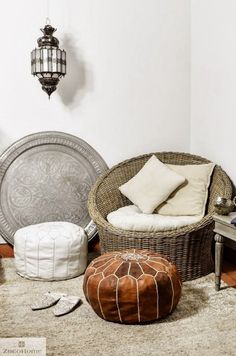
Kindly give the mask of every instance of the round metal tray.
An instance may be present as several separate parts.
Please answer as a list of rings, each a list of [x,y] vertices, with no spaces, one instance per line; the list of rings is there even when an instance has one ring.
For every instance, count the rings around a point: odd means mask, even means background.
[[[7,149],[0,158],[0,233],[10,244],[14,244],[14,234],[17,229],[24,226],[50,221],[68,221],[79,225],[83,227],[87,233],[89,241],[96,233],[96,227],[89,216],[87,208],[87,198],[91,187],[99,175],[108,168],[106,164],[99,154],[89,145],[84,141],[74,136],[60,132],[49,131],[32,134],[21,139]]]

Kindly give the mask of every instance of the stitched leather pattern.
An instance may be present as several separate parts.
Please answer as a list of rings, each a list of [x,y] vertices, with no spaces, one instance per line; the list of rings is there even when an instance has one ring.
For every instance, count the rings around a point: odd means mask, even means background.
[[[137,323],[150,321],[165,317],[174,310],[181,296],[182,282],[175,265],[166,258],[157,253],[146,250],[134,250],[107,253],[95,259],[87,268],[84,279],[84,292],[87,300],[98,315],[103,319],[123,323]]]

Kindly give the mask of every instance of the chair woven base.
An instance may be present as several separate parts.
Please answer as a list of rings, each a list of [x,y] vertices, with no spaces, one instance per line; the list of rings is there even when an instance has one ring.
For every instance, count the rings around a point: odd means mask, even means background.
[[[191,232],[188,234],[172,237],[165,236],[156,238],[150,238],[147,233],[147,237],[128,237],[123,234],[122,236],[113,234],[109,231],[106,231],[98,227],[98,231],[100,238],[101,248],[101,252],[104,253],[112,251],[124,250],[132,248],[141,249],[146,249],[161,253],[161,254],[169,257],[173,263],[175,263],[181,275],[183,281],[187,281],[198,278],[213,272],[214,266],[211,251],[212,240],[214,235],[213,230],[213,222],[198,231]]]

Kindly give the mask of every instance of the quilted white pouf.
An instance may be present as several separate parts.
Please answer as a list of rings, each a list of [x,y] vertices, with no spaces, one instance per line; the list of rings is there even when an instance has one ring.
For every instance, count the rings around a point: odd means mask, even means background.
[[[74,224],[67,222],[48,222],[29,226],[20,229],[15,233],[14,240],[15,265],[18,274],[29,279],[50,281],[55,280],[62,280],[75,277],[83,273],[87,266],[87,236],[82,228]]]

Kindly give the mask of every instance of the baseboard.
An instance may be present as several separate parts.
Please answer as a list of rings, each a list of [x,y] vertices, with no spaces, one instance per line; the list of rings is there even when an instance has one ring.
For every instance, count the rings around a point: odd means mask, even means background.
[[[0,257],[5,257],[3,258],[10,257],[14,257],[13,248],[10,244],[4,243],[5,244],[0,244]],[[224,254],[224,258],[226,259],[235,265],[236,265],[236,250],[230,248],[226,246],[225,245]],[[100,251],[100,247],[99,240],[98,236],[95,236],[93,240],[89,242],[89,246],[88,247],[89,252],[99,253]]]
[[[0,257],[4,258],[9,257],[14,257],[13,247],[9,244],[5,243],[1,244],[0,245]]]
[[[224,258],[226,259],[233,264],[236,265],[236,250],[234,249],[228,248],[230,247],[225,246],[224,249]]]

